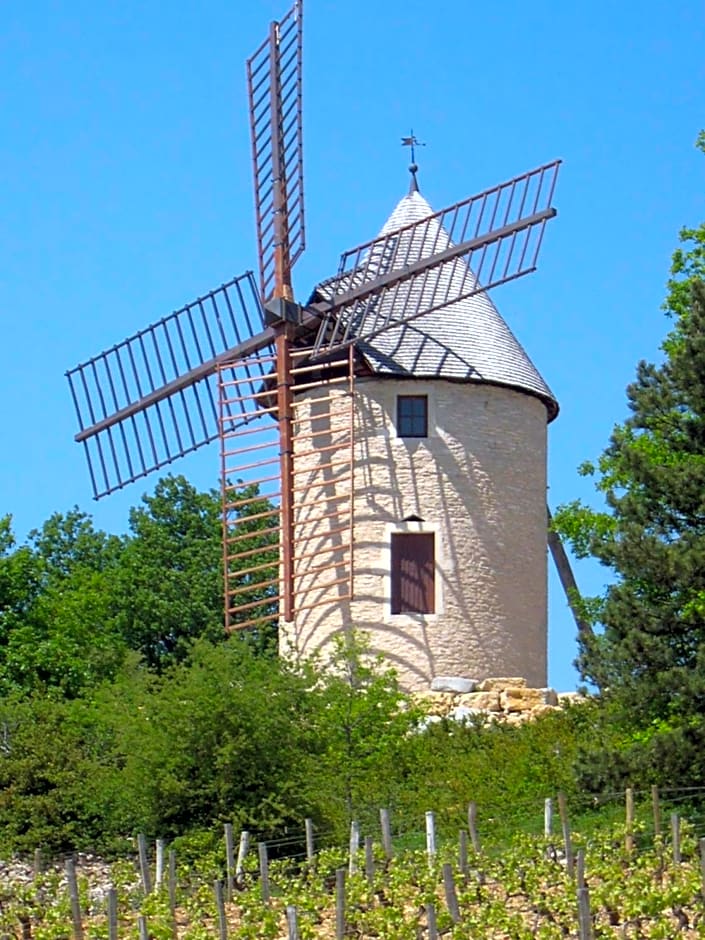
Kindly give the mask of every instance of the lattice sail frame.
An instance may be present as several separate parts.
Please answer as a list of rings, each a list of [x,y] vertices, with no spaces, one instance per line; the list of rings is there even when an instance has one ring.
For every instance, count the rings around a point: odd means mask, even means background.
[[[84,445],[95,498],[101,498],[219,437],[215,372],[217,365],[277,346],[277,327],[265,325],[263,306],[252,274],[247,272],[67,372],[79,426],[75,439]],[[325,356],[358,340],[368,339],[446,305],[534,270],[546,222],[556,214],[551,205],[560,161],[555,161],[342,254],[338,275],[317,288],[318,300],[302,311],[307,332],[318,328],[313,355]],[[460,269],[464,272],[462,291],[457,290]]]
[[[272,22],[268,36],[247,62],[247,78],[251,128],[251,137],[261,297],[265,301],[278,292],[282,285],[291,286],[291,269],[305,248],[302,91],[303,0],[297,0],[281,21]]]
[[[286,586],[282,560],[281,503],[283,494],[279,428],[277,418],[276,355],[260,355],[218,367],[221,432],[221,478],[223,501],[223,551],[226,629],[261,628],[277,623],[283,615]],[[340,359],[323,365],[311,362],[311,349],[293,349],[291,356],[292,404],[293,488],[293,614],[353,598],[353,519],[355,421],[354,363],[352,348]],[[255,377],[264,373],[264,380]]]
[[[535,271],[546,223],[557,214],[552,204],[560,163],[558,159],[421,219],[362,244],[341,256],[338,274],[317,289],[322,300],[316,305],[323,316],[314,345],[314,355],[324,355],[337,348],[371,339],[385,331]]]
[[[83,444],[91,478],[94,498],[98,499],[214,440],[219,434],[217,389],[214,382],[216,362],[229,351],[264,333],[264,315],[252,273],[248,271],[66,372],[79,425],[75,440]]]

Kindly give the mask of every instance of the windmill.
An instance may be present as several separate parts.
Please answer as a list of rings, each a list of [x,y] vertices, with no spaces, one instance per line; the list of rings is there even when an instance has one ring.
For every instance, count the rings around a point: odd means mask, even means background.
[[[423,323],[535,269],[546,223],[557,214],[551,203],[560,161],[552,162],[434,213],[427,205],[341,257],[337,274],[320,285],[305,304],[294,300],[292,270],[305,247],[302,123],[302,0],[296,0],[286,16],[270,25],[268,35],[247,63],[259,273],[243,273],[67,372],[79,425],[75,438],[85,449],[95,499],[100,498],[217,439],[221,450],[226,628],[257,626],[267,619],[290,624],[314,609],[351,602],[355,595],[354,558],[356,544],[354,500],[361,459],[358,443],[361,415],[356,403],[356,381],[370,369],[369,351],[384,336],[392,346]],[[554,416],[558,406],[544,387],[527,390]],[[278,562],[260,548],[262,537],[278,539]],[[410,199],[419,193],[413,159]],[[415,355],[424,356],[424,340]]]

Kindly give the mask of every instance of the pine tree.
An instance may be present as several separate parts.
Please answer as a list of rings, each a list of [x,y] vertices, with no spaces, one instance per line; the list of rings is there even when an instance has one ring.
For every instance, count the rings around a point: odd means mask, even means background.
[[[705,224],[681,233],[682,246],[674,255],[665,309],[674,319],[674,328],[663,343],[663,364],[639,363],[636,379],[627,389],[630,417],[616,428],[596,467],[586,463],[580,472],[597,476],[596,487],[604,496],[608,511],[596,512],[577,501],[561,508],[554,519],[555,528],[569,539],[577,555],[595,557],[618,577],[601,598],[586,602],[584,613],[598,628],[582,637],[578,665],[582,676],[623,706],[636,722],[683,727],[705,713]],[[697,145],[705,151],[705,139],[701,136]]]
[[[601,688],[619,688],[632,704],[650,716],[705,711],[705,281],[692,284],[692,302],[679,345],[661,367],[641,362],[635,382],[626,390],[632,414],[622,426],[616,429],[600,463],[602,489],[611,512],[609,521],[590,536],[590,553],[618,574],[619,581],[608,588],[599,616],[605,631],[584,643],[580,661],[583,674]]]

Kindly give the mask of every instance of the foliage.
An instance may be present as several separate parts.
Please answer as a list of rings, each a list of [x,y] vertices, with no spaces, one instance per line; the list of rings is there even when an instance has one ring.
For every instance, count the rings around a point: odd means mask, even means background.
[[[7,518],[4,525],[4,554],[0,559],[0,689],[28,692],[52,691],[72,698],[87,686],[114,675],[124,657],[125,645],[113,620],[112,580],[122,551],[122,540],[95,530],[89,517],[75,508],[64,515],[55,513],[40,529],[31,532],[28,544],[16,549]]]
[[[464,940],[479,938],[490,940],[552,940],[585,934],[579,926],[578,885],[552,839],[516,835],[498,855],[471,852],[465,865],[459,860],[456,837],[443,843],[434,858],[421,851],[396,851],[391,859],[384,858],[380,844],[373,844],[372,867],[368,871],[362,850],[352,857],[340,849],[319,851],[310,864],[298,865],[287,859],[269,864],[270,898],[264,898],[255,858],[246,862],[245,876],[222,908],[228,935],[235,940],[276,940],[287,935],[286,912],[295,909],[301,940],[329,940],[336,935],[336,871],[345,874],[342,913],[345,936],[400,940],[429,934],[428,909],[433,906],[439,936]],[[655,940],[702,936],[702,874],[693,831],[683,823],[680,862],[664,837],[648,838],[642,821],[636,821],[634,848],[625,847],[625,826],[603,827],[589,836],[573,835],[573,852],[583,852],[585,895],[589,935],[605,939],[631,937]],[[223,860],[213,869],[211,861],[184,865],[177,851],[177,875],[174,887],[175,911],[171,910],[169,892],[163,883],[145,897],[132,865],[123,860],[113,865],[106,877],[115,888],[120,931],[135,935],[137,917],[144,917],[150,936],[163,940],[172,936],[175,922],[182,938],[205,940],[222,935],[213,881],[225,877]],[[55,940],[72,934],[71,910],[59,872],[50,870],[38,875],[31,884],[6,887],[0,900],[0,931],[7,936],[31,935],[39,940]],[[105,937],[108,933],[106,903],[97,886],[81,874],[79,881],[84,929],[90,936]]]
[[[53,852],[76,848],[110,850],[138,831],[170,838],[227,820],[255,829],[274,830],[305,813],[297,783],[296,762],[300,738],[309,732],[298,718],[306,682],[256,653],[236,636],[217,648],[202,640],[193,649],[189,661],[172,666],[160,675],[147,672],[135,662],[115,680],[94,691],[90,700],[6,699],[0,712],[0,729],[3,735],[0,750],[0,829],[5,849],[28,851],[39,845]]]
[[[680,326],[687,322],[691,301],[690,288],[693,281],[705,279],[705,223],[694,228],[684,227],[679,234],[680,245],[673,254],[670,277],[667,283],[668,292],[663,307],[667,314],[675,319],[674,332],[665,340],[664,349],[669,355],[677,344]],[[705,130],[701,130],[696,141],[696,147],[705,155]]]
[[[31,605],[39,590],[40,577],[31,548],[24,546],[17,548],[15,537],[12,530],[12,521],[9,515],[0,518],[0,643],[6,644],[12,630],[22,619]]]
[[[30,852],[40,845],[52,853],[64,852],[79,844],[87,847],[102,843],[111,799],[111,779],[115,758],[109,729],[95,708],[85,701],[58,701],[39,696],[20,699],[9,695],[0,702],[0,828],[3,844],[15,851]]]
[[[329,660],[324,667],[310,663],[303,669],[310,675],[305,720],[309,735],[309,752],[306,769],[306,795],[314,816],[325,821],[339,835],[344,835],[352,819],[366,821],[375,818],[380,805],[391,806],[411,772],[409,765],[409,737],[420,716],[400,692],[395,674],[382,659],[371,655],[366,636],[350,631],[336,637]]]
[[[595,733],[590,709],[566,710],[522,727],[444,722],[422,732],[417,709],[401,696],[394,675],[369,656],[363,641],[354,635],[338,649],[331,664],[290,664],[262,656],[238,634],[217,647],[202,639],[193,646],[187,659],[157,673],[146,670],[132,653],[116,678],[72,701],[39,697],[6,699],[0,714],[0,850],[28,851],[38,845],[51,849],[115,850],[139,830],[152,837],[186,837],[193,845],[224,820],[262,834],[284,833],[307,815],[328,838],[344,841],[353,817],[367,827],[377,823],[379,806],[386,806],[403,830],[432,806],[437,809],[439,828],[449,832],[463,825],[468,801],[476,800],[484,816],[521,826],[538,801],[559,788],[572,792],[570,773],[578,745]]]
[[[705,688],[699,685],[695,672],[704,654],[705,627],[705,531],[702,523],[705,486],[705,281],[692,284],[692,300],[688,320],[679,324],[680,342],[662,366],[640,363],[636,381],[627,389],[632,416],[613,432],[611,441],[600,462],[599,488],[604,492],[611,515],[610,526],[584,512],[580,525],[590,553],[616,572],[621,580],[608,588],[599,616],[605,631],[582,645],[580,664],[583,675],[602,688],[618,689],[646,719],[701,710]],[[558,515],[559,526],[566,515]]]
[[[126,544],[116,583],[116,616],[122,634],[131,648],[139,651],[150,668],[160,669],[184,658],[192,641],[202,636],[217,642],[223,635],[222,601],[222,578],[221,515],[219,498],[215,492],[200,493],[182,476],[164,478],[157,483],[154,494],[142,496],[142,505],[130,511],[130,537]]]
[[[130,533],[120,538],[95,529],[91,518],[76,507],[65,514],[55,513],[21,545],[17,546],[9,516],[0,519],[0,692],[42,693],[71,699],[118,675],[130,651],[138,652],[148,669],[159,671],[185,659],[193,642],[204,638],[213,643],[223,642],[223,568],[220,494],[198,492],[183,476],[163,478],[130,514]],[[245,500],[239,511],[241,530],[247,533],[246,548],[254,553],[235,567],[232,581],[242,589],[241,599],[254,605],[254,614],[271,614],[273,587],[253,585],[246,569],[255,564],[271,565],[267,575],[275,576],[278,556],[277,536],[265,531],[262,514],[273,508],[252,485],[239,493]],[[248,641],[261,650],[272,650],[277,630],[250,632]]]
[[[561,791],[578,798],[574,769],[579,749],[592,739],[595,728],[594,708],[588,704],[580,704],[520,725],[511,725],[482,718],[460,724],[446,720],[430,726],[424,734],[411,737],[408,743],[407,763],[413,769],[395,795],[392,808],[396,816],[406,820],[414,819],[425,809],[433,806],[439,829],[451,834],[467,826],[467,804],[473,800],[482,818],[491,820],[494,837],[501,841],[513,832],[525,829],[533,831],[536,824],[535,807],[547,797]]]
[[[606,703],[604,726],[610,737],[622,742],[613,749],[593,748],[584,756],[585,782],[598,787],[637,778],[663,782],[678,774],[680,783],[699,781],[705,768],[701,755],[705,737],[705,582],[705,222],[698,227],[682,229],[680,246],[674,254],[664,309],[673,320],[673,327],[663,344],[664,360],[659,364],[639,362],[635,381],[626,388],[630,416],[615,429],[596,466],[586,462],[580,472],[593,477],[607,507],[600,512],[577,501],[561,508],[554,517],[555,528],[570,541],[578,557],[593,556],[617,576],[602,597],[584,600],[581,613],[600,629],[581,635],[578,663],[582,676],[600,688]],[[697,145],[705,153],[705,137],[701,133]]]
[[[257,655],[239,635],[216,647],[202,640],[194,646],[188,661],[175,665],[145,686],[139,674],[106,688],[98,699],[114,730],[121,765],[120,800],[132,816],[131,825],[153,835],[171,836],[211,825],[216,820],[234,820],[239,826],[275,830],[303,812],[297,785],[296,758],[302,736],[309,734],[298,718],[307,684],[275,661]]]

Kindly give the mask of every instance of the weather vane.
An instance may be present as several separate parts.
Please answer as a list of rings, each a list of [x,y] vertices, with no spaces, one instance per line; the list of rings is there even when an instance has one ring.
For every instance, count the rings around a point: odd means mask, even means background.
[[[418,168],[415,159],[415,147],[426,146],[425,142],[420,142],[414,134],[412,129],[409,136],[401,137],[401,145],[406,146],[411,148],[411,161],[409,168],[412,178],[410,187],[410,191],[418,191],[418,185],[416,175]]]

